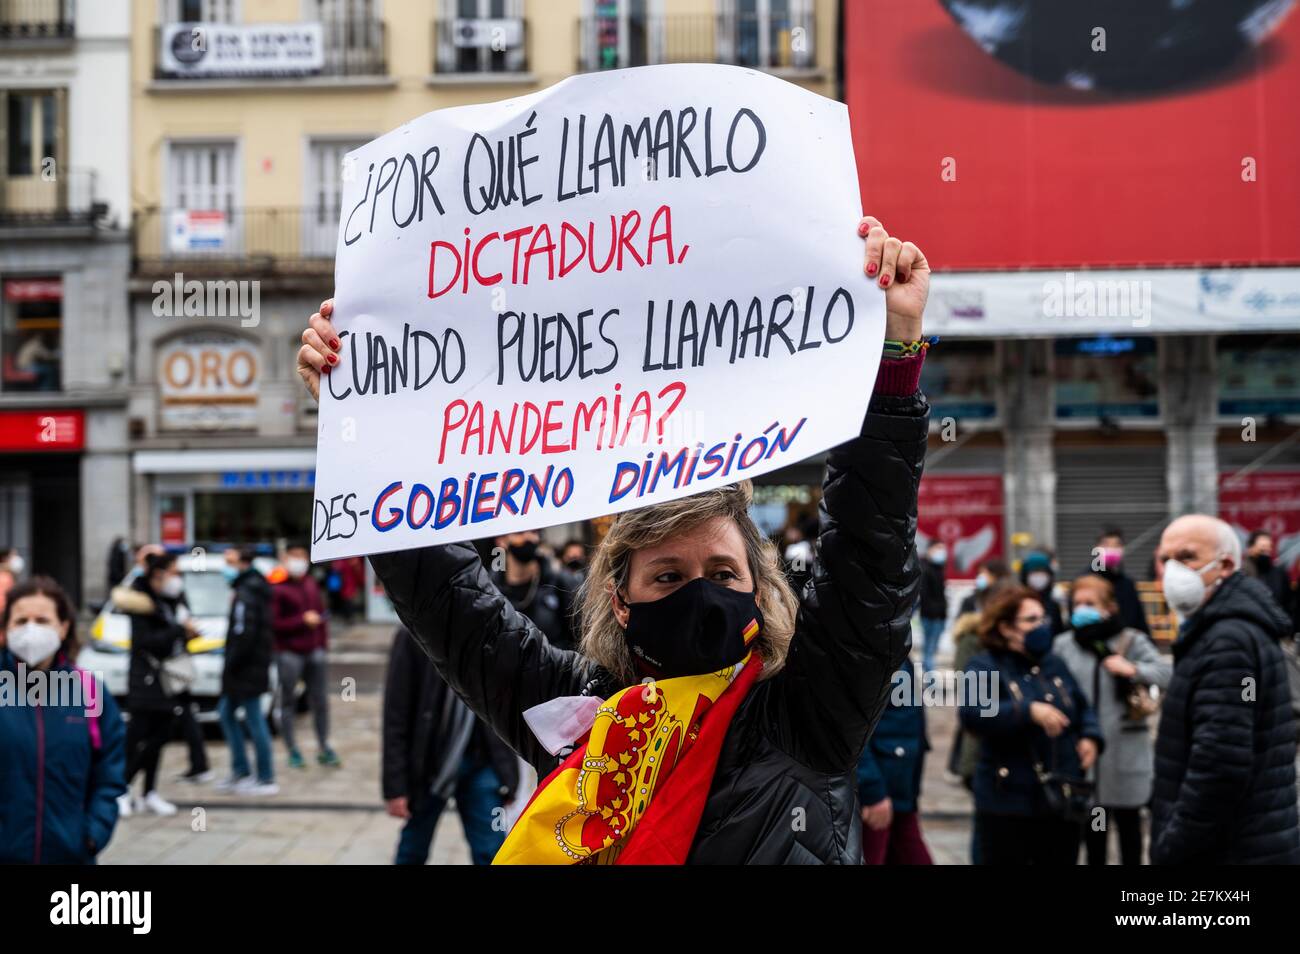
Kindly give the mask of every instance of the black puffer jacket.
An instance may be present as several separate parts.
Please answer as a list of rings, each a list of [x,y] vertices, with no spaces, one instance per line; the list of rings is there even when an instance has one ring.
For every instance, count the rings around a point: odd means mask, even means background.
[[[159,668],[162,662],[183,649],[189,635],[177,616],[180,601],[158,596],[151,591],[144,577],[139,575],[128,585],[116,588],[111,594],[114,609],[130,616],[131,624],[131,646],[129,667],[127,708],[132,711],[176,709],[178,703],[164,691],[159,676]]]
[[[398,628],[391,648],[383,701],[381,784],[384,800],[405,797],[414,813],[435,790],[444,798],[452,796],[464,753],[479,748],[498,777],[502,801],[513,800],[519,785],[519,764],[514,752],[474,715],[448,686],[405,628]]]
[[[271,621],[271,584],[255,569],[250,567],[241,573],[232,583],[233,597],[228,621],[222,679],[222,693],[236,700],[247,701],[269,691],[269,673],[272,657],[273,635]]]
[[[890,678],[910,648],[910,615],[917,596],[919,572],[914,543],[917,493],[926,446],[928,407],[920,394],[905,398],[874,397],[860,437],[830,451],[822,505],[818,560],[802,598],[795,635],[784,670],[752,688],[730,725],[689,859],[693,863],[861,863],[861,828],[854,775],[857,759],[885,703]],[[471,545],[453,545],[372,556],[371,561],[398,613],[454,690],[544,777],[558,762],[537,742],[521,716],[526,709],[556,697],[589,691],[604,698],[622,688],[612,675],[578,653],[557,649],[497,592]]]
[[[1238,573],[1228,578],[1192,618],[1174,646],[1175,670],[1163,703],[1156,748],[1152,816],[1151,860],[1157,864],[1300,863],[1300,835],[1297,828],[1295,756],[1296,744],[1285,663],[1277,640],[1289,631],[1289,623],[1261,584]]]

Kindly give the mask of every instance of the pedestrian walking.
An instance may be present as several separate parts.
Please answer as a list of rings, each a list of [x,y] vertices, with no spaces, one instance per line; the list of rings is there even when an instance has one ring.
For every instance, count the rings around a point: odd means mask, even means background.
[[[296,713],[296,688],[300,681],[304,682],[317,742],[317,763],[325,767],[341,767],[341,760],[329,744],[328,660],[327,656],[328,632],[324,601],[319,585],[311,575],[307,547],[294,544],[286,549],[284,561],[286,577],[272,587],[272,625],[279,686],[278,724],[288,751],[290,768],[305,768],[305,762],[297,743],[294,721]]]
[[[176,730],[187,679],[193,677],[192,664],[185,655],[185,642],[195,634],[192,623],[182,622],[178,613],[184,585],[175,554],[149,553],[145,559],[144,572],[112,595],[115,607],[131,619],[131,641],[127,706],[130,716],[127,734],[126,784],[129,790],[118,802],[123,817],[141,808],[159,816],[174,815],[177,808],[157,792],[157,778],[162,750]],[[143,799],[138,804],[130,797],[129,789],[137,775],[143,775]]]
[[[232,601],[228,621],[221,697],[217,705],[223,733],[231,754],[231,776],[217,785],[220,790],[258,796],[276,795],[279,790],[275,777],[270,733],[260,699],[270,690],[269,670],[272,663],[271,586],[253,565],[255,553],[251,547],[227,549],[223,571],[232,589]],[[245,743],[246,735],[252,740],[256,763],[256,778],[250,770]]]

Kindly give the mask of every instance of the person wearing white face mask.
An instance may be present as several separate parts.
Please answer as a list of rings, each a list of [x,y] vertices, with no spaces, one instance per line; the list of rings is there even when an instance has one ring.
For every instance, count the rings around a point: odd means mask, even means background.
[[[1300,864],[1300,827],[1297,822],[1295,757],[1296,743],[1286,666],[1278,640],[1290,634],[1290,622],[1260,583],[1241,572],[1241,541],[1226,522],[1199,513],[1175,519],[1162,535],[1155,559],[1166,600],[1180,620],[1179,636],[1174,644],[1174,673],[1162,706],[1156,748],[1150,855],[1154,864]]]
[[[296,742],[294,693],[300,679],[305,684],[318,744],[317,763],[327,767],[340,767],[342,762],[329,744],[327,630],[325,602],[319,586],[309,572],[310,564],[306,547],[294,544],[286,549],[283,563],[288,576],[272,588],[271,617],[279,686],[279,725],[289,752],[289,767],[301,769],[306,765]]]
[[[115,701],[92,674],[74,667],[77,644],[73,607],[57,582],[38,576],[15,587],[0,619],[0,673],[23,693],[22,704],[0,704],[0,864],[83,864],[91,862],[109,841],[118,817],[118,797],[124,792],[125,730]],[[39,698],[34,695],[36,687],[43,687]]]
[[[128,788],[138,773],[144,772],[143,808],[162,817],[175,814],[177,808],[158,793],[156,783],[161,751],[172,736],[183,704],[184,691],[166,670],[169,660],[184,653],[186,641],[198,633],[181,608],[184,583],[174,554],[152,553],[146,555],[142,574],[129,585],[113,591],[113,606],[131,618],[131,654],[128,682],[128,708],[131,717],[127,735],[127,762],[126,779]],[[125,817],[138,808],[127,793],[119,805]]]

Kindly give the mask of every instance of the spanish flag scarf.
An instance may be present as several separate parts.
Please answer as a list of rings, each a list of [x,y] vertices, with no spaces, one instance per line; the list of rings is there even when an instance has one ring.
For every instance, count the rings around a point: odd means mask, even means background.
[[[684,863],[694,838],[731,719],[761,671],[762,662],[751,650],[741,662],[711,674],[671,678],[621,689],[602,704],[584,742],[540,784],[495,858],[493,864],[678,864]],[[756,620],[745,632],[747,645],[758,635]]]

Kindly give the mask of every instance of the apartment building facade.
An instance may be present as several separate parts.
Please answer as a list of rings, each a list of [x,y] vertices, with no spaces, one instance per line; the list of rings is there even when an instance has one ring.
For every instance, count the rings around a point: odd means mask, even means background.
[[[128,0],[18,0],[0,4],[0,259],[0,545],[17,547],[33,571],[58,578],[77,599],[102,597],[106,585],[105,558],[114,539],[128,533],[129,464],[126,419],[129,335],[127,283],[130,269],[129,66]]]

